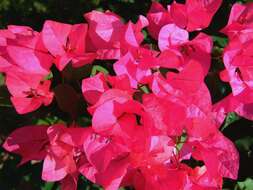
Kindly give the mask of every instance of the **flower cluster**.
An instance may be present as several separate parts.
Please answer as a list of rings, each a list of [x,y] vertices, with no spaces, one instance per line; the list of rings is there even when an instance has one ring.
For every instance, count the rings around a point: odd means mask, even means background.
[[[25,114],[36,110],[43,105],[50,105],[55,97],[51,85],[51,80],[48,76],[53,65],[61,72],[69,65],[76,69],[100,60],[113,60],[111,66],[113,73],[106,74],[101,72],[89,77],[82,77],[81,92],[87,104],[87,112],[92,117],[90,126],[81,126],[75,122],[68,126],[62,123],[52,125],[26,126],[15,130],[6,140],[3,146],[6,150],[23,156],[20,165],[32,160],[43,160],[42,180],[51,182],[60,181],[62,190],[72,190],[77,188],[78,177],[82,175],[92,182],[102,186],[105,190],[114,190],[129,186],[137,190],[167,190],[221,190],[223,178],[237,179],[239,164],[239,157],[235,146],[218,130],[228,113],[233,112],[249,119],[253,119],[253,4],[235,4],[232,9],[228,25],[221,31],[229,37],[229,44],[224,50],[223,56],[225,68],[220,74],[221,81],[229,82],[233,93],[213,105],[210,94],[204,80],[210,69],[213,44],[212,38],[200,30],[208,27],[223,0],[186,0],[185,5],[174,2],[166,8],[154,1],[146,17],[141,15],[136,23],[130,22],[124,23],[119,16],[109,11],[104,12],[94,11],[84,14],[87,23],[73,25],[56,22],[50,20],[46,21],[41,32],[37,32],[28,27],[11,25],[6,29],[0,31],[0,72],[5,73],[7,87],[11,95],[11,100],[18,114]],[[158,42],[157,46],[145,43],[142,31],[146,27],[151,37]],[[194,31],[198,34],[192,38],[189,34]]]

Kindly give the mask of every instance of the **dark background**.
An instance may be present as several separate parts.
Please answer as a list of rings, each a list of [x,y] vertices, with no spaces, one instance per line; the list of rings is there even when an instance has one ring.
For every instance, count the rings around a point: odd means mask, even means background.
[[[50,19],[67,23],[77,23],[84,22],[83,14],[95,9],[103,11],[109,9],[118,14],[126,21],[131,20],[135,22],[139,14],[146,15],[151,4],[151,0],[0,0],[0,28],[4,28],[10,24],[30,26],[36,30],[40,31],[45,20]],[[235,143],[240,153],[240,168],[238,181],[224,180],[224,189],[229,190],[253,190],[253,122],[240,118],[234,114],[226,119],[223,128],[223,133]],[[0,190],[55,190],[59,186],[55,183],[45,183],[40,179],[42,163],[36,164],[26,164],[18,168],[16,166],[20,159],[18,156],[8,154],[0,147]],[[22,116],[18,115],[12,107],[9,101],[9,95],[4,84],[4,77],[0,74],[0,145],[8,134],[16,128],[26,125],[58,122],[60,120],[64,120],[64,115],[56,114],[47,114],[46,108],[42,108],[35,112]],[[223,49],[227,42],[227,38],[218,31],[226,25],[231,7],[235,0],[224,0],[222,6],[214,17],[212,22],[209,28],[203,31],[213,36],[215,46],[213,52],[213,57],[221,55]],[[216,76],[211,78],[206,77],[206,82],[212,94],[213,102],[216,102],[229,93],[231,90],[227,84],[221,83],[215,73],[222,68],[222,59],[213,59],[213,65],[210,72]],[[83,178],[79,180],[79,189],[85,190],[100,189]],[[164,1],[160,0],[162,4],[166,5],[172,2],[171,0]],[[54,111],[55,102],[49,109]],[[153,41],[149,37],[145,37],[148,42]],[[240,3],[250,2],[241,0]]]

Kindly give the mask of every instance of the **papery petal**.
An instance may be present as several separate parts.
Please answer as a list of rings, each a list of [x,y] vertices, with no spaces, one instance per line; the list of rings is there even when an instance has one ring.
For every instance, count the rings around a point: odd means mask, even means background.
[[[170,15],[168,11],[159,3],[154,1],[151,6],[150,9],[147,14],[147,18],[149,22],[148,30],[150,34],[154,39],[158,39],[158,35],[161,28],[165,25],[172,22],[171,16]]]
[[[8,151],[14,153],[19,154],[22,156],[22,160],[20,164],[22,164],[28,161],[33,160],[43,160],[46,155],[46,146],[45,146],[48,142],[47,133],[46,135],[47,127],[48,126],[44,126],[41,125],[37,126],[28,126],[17,129],[11,133],[5,141],[3,145],[3,148]],[[26,135],[29,134],[31,135]]]
[[[8,46],[7,49],[8,53],[10,57],[14,62],[17,65],[21,68],[28,72],[36,74],[40,74],[45,76],[45,75],[49,74],[49,70],[52,64],[52,57],[48,54],[34,50],[27,48],[15,46]]]
[[[187,31],[178,27],[174,24],[168,24],[164,26],[160,29],[158,40],[159,49],[162,51],[169,49],[169,48],[174,46],[179,45],[188,41],[189,36]]]
[[[85,99],[91,104],[95,104],[98,100],[103,92],[105,92],[108,88],[107,84],[106,83],[105,78],[103,74],[100,73],[92,77],[84,79],[83,78],[82,85],[82,92]]]
[[[56,159],[51,155],[47,155],[45,159],[44,160],[42,174],[42,179],[46,181],[52,182],[57,181],[64,179],[67,175],[67,170],[66,172],[65,166],[60,163],[59,163],[58,159]]]
[[[46,48],[50,51],[49,52],[55,56],[58,55],[63,55],[65,52],[64,46],[65,48],[67,43],[67,38],[69,34],[71,31],[71,25],[53,21],[47,20],[44,24],[42,32],[42,38]]]

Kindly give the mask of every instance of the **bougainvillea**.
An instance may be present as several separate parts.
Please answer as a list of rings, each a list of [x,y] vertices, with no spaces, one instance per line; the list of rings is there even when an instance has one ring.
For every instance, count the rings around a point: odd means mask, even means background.
[[[253,29],[252,4],[234,4],[227,26],[220,31],[229,37],[229,42],[223,53],[224,70],[220,72],[220,79],[231,85],[232,93],[214,104],[204,78],[209,74],[213,45],[212,38],[202,30],[208,27],[214,15],[221,5],[222,0],[186,0],[185,5],[174,2],[165,9],[159,2],[153,2],[146,16],[140,15],[136,22],[125,22],[117,15],[110,11],[103,12],[93,11],[84,14],[87,23],[76,24],[72,25],[49,20],[46,21],[41,32],[37,32],[29,27],[9,25],[7,29],[0,30],[0,72],[5,73],[5,83],[11,95],[11,101],[18,114],[26,114],[34,111],[43,106],[48,106],[55,100],[60,108],[71,115],[71,123],[57,123],[50,125],[32,125],[19,128],[12,132],[3,144],[5,150],[22,156],[21,164],[34,160],[43,162],[42,179],[49,182],[60,182],[62,190],[77,190],[78,179],[81,175],[92,182],[101,186],[107,190],[116,190],[122,187],[132,187],[137,190],[218,190],[222,188],[223,178],[237,179],[239,164],[239,155],[233,143],[222,134],[219,129],[225,118],[231,111],[253,121]],[[64,79],[74,77],[78,78],[79,83],[73,87],[63,81],[54,80],[53,70],[57,70],[58,74]],[[86,125],[78,124],[78,109],[85,109],[84,113],[91,122]],[[144,40],[143,29],[157,42],[151,45]],[[74,91],[82,92],[83,106],[78,105],[80,97]],[[75,76],[74,69],[84,71],[82,75]],[[98,60],[100,64],[95,64]]]

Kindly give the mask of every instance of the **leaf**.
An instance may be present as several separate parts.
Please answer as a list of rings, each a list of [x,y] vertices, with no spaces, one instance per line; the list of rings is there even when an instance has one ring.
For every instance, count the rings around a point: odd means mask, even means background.
[[[149,94],[150,93],[148,87],[144,85],[142,86],[140,86],[140,90],[146,94]]]
[[[56,116],[49,116],[45,118],[41,118],[35,121],[35,124],[38,125],[52,125],[58,123],[64,123],[64,121],[63,121],[59,118]]]
[[[0,75],[0,86],[4,85],[5,81],[5,78],[3,74],[1,72]]]
[[[240,119],[240,118],[236,113],[232,112],[228,114],[225,120],[225,122],[222,128],[221,127],[221,131],[222,131],[226,128],[231,124]]]
[[[53,73],[51,72],[43,79],[45,80],[49,80],[53,78]]]
[[[246,180],[242,182],[238,182],[236,187],[235,190],[252,190],[253,188],[253,179],[249,178],[246,179]]]
[[[187,134],[185,133],[183,133],[182,136],[178,137],[177,142],[176,148],[178,152],[182,149],[183,146],[187,139]]]
[[[97,72],[101,72],[107,75],[108,73],[109,75],[109,71],[103,67],[98,65],[94,65],[91,72],[91,76],[93,76],[97,74]]]
[[[10,96],[7,88],[5,87],[7,86],[1,86],[0,84],[0,107],[12,107],[12,105],[10,101]]]
[[[253,144],[253,138],[249,136],[236,140],[235,144],[236,144],[238,148],[242,151],[242,150],[248,152],[249,152],[251,147]]]
[[[228,39],[223,37],[216,36],[212,36],[213,38],[213,40],[216,44],[217,42],[217,46],[218,45],[221,47],[225,47],[227,45],[228,41]]]
[[[49,182],[45,183],[45,185],[40,189],[43,190],[52,190],[54,185],[54,183],[50,182]]]

